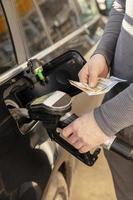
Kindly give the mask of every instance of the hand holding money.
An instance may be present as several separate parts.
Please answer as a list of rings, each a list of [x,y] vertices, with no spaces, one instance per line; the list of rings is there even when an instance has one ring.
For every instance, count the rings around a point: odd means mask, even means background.
[[[92,113],[87,113],[83,115],[73,122],[67,127],[63,130],[63,136],[67,138],[70,143],[71,144],[82,153],[85,153],[102,144],[106,143],[106,141],[110,140],[110,137],[105,134],[100,128],[97,123],[94,116],[94,111],[90,112]],[[98,54],[94,56],[90,59],[90,60],[82,69],[79,74],[80,82],[78,82],[70,80],[70,83],[74,86],[85,92],[89,95],[95,95],[102,94],[107,92],[114,86],[119,82],[122,82],[126,80],[119,79],[115,77],[106,78],[108,74],[108,67],[105,59],[104,56]]]
[[[118,82],[122,82],[126,80],[119,79],[115,77],[106,78],[109,72],[109,68],[107,64],[106,60],[104,56],[100,54],[95,54],[97,55],[92,56],[90,60],[86,63],[79,73],[79,76],[80,82],[77,82],[70,80],[70,83],[74,86],[86,93],[90,96],[95,95],[104,94],[111,90]]]
[[[121,82],[125,82],[127,80],[120,79],[113,76],[109,77],[111,78],[99,78],[97,82],[97,85],[95,87],[91,88],[89,86],[87,83],[82,83],[70,80],[70,82],[69,80],[70,84],[76,87],[86,93],[90,96],[104,94],[110,91],[117,83]]]
[[[79,78],[81,83],[85,83],[89,84],[89,87],[92,88],[96,86],[98,81],[98,79],[99,77],[106,78],[109,72],[109,68],[107,64],[106,60],[104,56],[99,54],[95,54],[97,55],[92,56],[90,60],[86,63],[79,73]]]

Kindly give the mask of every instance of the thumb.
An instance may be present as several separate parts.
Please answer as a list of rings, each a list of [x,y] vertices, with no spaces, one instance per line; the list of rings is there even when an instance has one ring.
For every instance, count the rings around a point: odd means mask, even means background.
[[[97,74],[92,73],[91,75],[90,73],[89,80],[89,87],[93,88],[96,87],[98,81],[98,77]]]

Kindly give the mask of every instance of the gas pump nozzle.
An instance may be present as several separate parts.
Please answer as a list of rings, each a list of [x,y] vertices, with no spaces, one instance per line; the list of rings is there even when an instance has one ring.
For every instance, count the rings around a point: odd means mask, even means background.
[[[70,153],[78,159],[84,163],[89,166],[92,166],[98,158],[98,154],[100,153],[100,149],[99,148],[97,149],[92,153],[89,152],[82,154],[75,148],[64,139],[61,136],[59,132],[57,132],[57,128],[63,128],[70,124],[73,121],[79,117],[70,112],[72,103],[71,98],[68,94],[65,93],[60,91],[57,91],[52,93],[48,94],[36,99],[30,104],[29,109],[29,114],[31,119],[43,121],[43,123],[45,127],[46,128],[50,138],[60,145]]]
[[[51,139],[58,143],[60,145],[70,153],[84,163],[89,166],[92,166],[96,161],[100,152],[100,148],[97,148],[93,153],[89,152],[85,153],[81,153],[64,139],[61,136],[59,132],[57,132],[57,128],[63,128],[70,124],[73,121],[78,118],[78,116],[70,112],[72,103],[71,98],[69,95],[63,92],[59,91],[55,91],[55,92],[45,95],[36,99],[30,104],[29,109],[29,113],[30,117],[34,120],[38,120],[43,121],[45,127]],[[128,159],[133,160],[133,149],[130,145],[115,137],[114,137],[104,145],[106,149],[114,151]]]

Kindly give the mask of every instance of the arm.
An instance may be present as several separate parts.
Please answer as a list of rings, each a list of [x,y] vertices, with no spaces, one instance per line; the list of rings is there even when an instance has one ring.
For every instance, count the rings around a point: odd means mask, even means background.
[[[112,8],[108,23],[107,24],[105,28],[105,29],[104,33],[96,50],[94,53],[95,54],[102,54],[106,59],[108,66],[110,66],[110,64],[113,58],[116,45],[119,34],[121,29],[122,21],[124,17],[125,9],[125,4],[126,0],[115,0],[114,5],[113,3],[113,8]]]
[[[133,85],[132,83],[129,87],[112,99],[102,105],[98,108],[95,109],[94,114],[96,121],[98,125],[103,131],[106,135],[110,136],[115,134],[119,132],[121,130],[129,126],[133,125]]]

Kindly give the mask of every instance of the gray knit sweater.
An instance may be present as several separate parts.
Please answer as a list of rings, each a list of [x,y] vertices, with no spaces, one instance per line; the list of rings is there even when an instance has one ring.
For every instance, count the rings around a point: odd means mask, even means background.
[[[96,55],[98,53],[104,55],[108,63],[113,69],[113,74],[114,76],[128,80],[130,84],[129,87],[124,90],[116,96],[110,100],[100,106],[99,108],[95,109],[94,114],[96,120],[99,126],[107,135],[111,135],[115,134],[121,130],[132,125],[133,125],[133,0],[115,0],[111,13],[110,17],[101,40],[95,52]],[[132,132],[133,135],[133,129]]]

